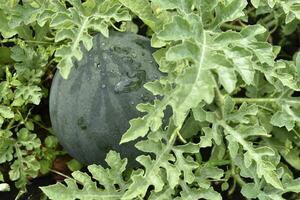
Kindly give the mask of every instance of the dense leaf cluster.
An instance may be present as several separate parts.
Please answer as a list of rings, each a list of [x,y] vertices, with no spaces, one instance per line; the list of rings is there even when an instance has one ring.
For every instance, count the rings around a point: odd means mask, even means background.
[[[244,197],[263,200],[282,199],[285,193],[300,193],[300,179],[295,176],[300,168],[299,100],[300,80],[300,53],[282,51],[281,46],[288,45],[288,37],[295,34],[299,36],[300,2],[296,0],[163,0],[78,0],[6,1],[2,0],[0,6],[1,22],[0,26],[2,50],[0,74],[0,138],[0,163],[10,162],[10,179],[16,181],[18,187],[24,187],[28,177],[35,177],[50,165],[57,152],[55,139],[50,135],[43,142],[35,134],[35,125],[41,124],[39,118],[31,114],[32,105],[38,105],[42,97],[48,95],[41,81],[55,63],[63,76],[68,77],[74,59],[80,60],[82,56],[81,48],[92,49],[92,35],[98,31],[109,38],[109,27],[122,31],[134,30],[132,20],[139,17],[148,28],[147,34],[151,39],[151,45],[157,49],[153,55],[161,71],[167,75],[156,81],[147,83],[143,86],[153,93],[162,97],[151,103],[138,104],[137,109],[144,113],[143,117],[131,120],[130,127],[122,138],[121,143],[143,138],[135,145],[142,153],[136,158],[142,167],[135,169],[126,169],[127,159],[121,159],[118,153],[112,151],[108,153],[106,160],[109,168],[93,165],[88,167],[89,174],[77,171],[72,174],[73,178],[66,179],[64,184],[60,183],[41,188],[50,199],[201,199],[222,199],[221,192],[227,191],[229,195],[239,190]],[[167,126],[163,126],[164,113],[165,109],[171,109],[172,113]]]
[[[33,112],[35,106],[40,104],[41,98],[47,96],[47,89],[43,86],[42,79],[51,64],[50,57],[54,51],[53,46],[36,45],[44,43],[40,39],[45,37],[45,33],[41,27],[32,25],[32,29],[42,31],[33,36],[33,32],[29,26],[23,25],[16,30],[8,28],[1,32],[3,37],[1,40],[0,77],[0,163],[4,165],[0,167],[1,181],[4,181],[5,173],[8,173],[10,180],[15,181],[16,187],[24,190],[29,179],[37,177],[39,173],[43,174],[48,172],[55,157],[59,152],[55,150],[58,144],[57,139],[51,135],[45,135],[42,140],[36,135],[36,130],[46,129],[46,133],[51,132],[42,121],[41,116]],[[2,2],[0,11],[3,16],[3,24],[5,20],[4,11],[5,6]],[[12,37],[13,35],[18,33],[18,37]],[[9,163],[9,169],[5,164]]]

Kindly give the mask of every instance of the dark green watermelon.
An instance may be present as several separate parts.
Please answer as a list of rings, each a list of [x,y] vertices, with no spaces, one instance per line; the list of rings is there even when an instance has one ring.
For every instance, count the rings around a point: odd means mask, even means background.
[[[153,50],[150,45],[150,41],[145,37],[131,33],[127,33],[111,32],[109,38],[105,38],[99,34],[93,38],[93,47],[89,52],[84,51],[82,60],[74,62],[74,66],[71,71],[69,78],[65,81],[57,71],[53,80],[50,93],[50,116],[53,129],[64,149],[72,156],[81,162],[87,164],[96,163],[103,164],[108,150],[116,150],[124,157],[128,157],[130,164],[136,164],[134,160],[139,153],[133,143],[119,144],[122,135],[129,127],[129,120],[142,115],[135,108],[137,104],[146,101],[150,101],[154,99],[153,95],[142,86],[147,82],[157,79],[161,74],[152,57]]]

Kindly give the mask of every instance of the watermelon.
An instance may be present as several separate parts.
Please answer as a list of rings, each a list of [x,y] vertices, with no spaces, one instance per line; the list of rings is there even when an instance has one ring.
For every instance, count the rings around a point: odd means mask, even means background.
[[[104,164],[104,160],[109,150],[114,150],[120,153],[124,157],[128,158],[129,164],[133,166],[137,164],[135,158],[140,154],[134,146],[133,142],[120,145],[119,143],[122,135],[129,127],[129,120],[143,115],[135,109],[138,103],[152,101],[156,98],[142,86],[147,82],[160,78],[161,74],[152,56],[153,50],[150,45],[150,41],[143,36],[132,33],[111,32],[109,38],[106,38],[100,34],[95,35],[93,39],[93,48],[89,51],[83,50],[83,58],[79,61],[74,61],[74,67],[72,68],[68,79],[63,79],[58,70],[53,79],[50,94],[50,117],[53,129],[61,144],[69,154],[82,163],[87,164]]]

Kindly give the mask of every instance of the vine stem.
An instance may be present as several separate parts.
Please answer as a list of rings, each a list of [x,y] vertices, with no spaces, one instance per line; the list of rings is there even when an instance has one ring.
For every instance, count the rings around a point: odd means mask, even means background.
[[[207,164],[204,165],[211,166],[220,166],[227,165],[231,163],[231,160],[215,160],[211,161],[208,161]]]
[[[60,172],[56,170],[52,169],[50,169],[50,172],[57,174],[65,178],[75,180],[73,181],[77,181],[75,182],[81,185],[84,185],[84,183],[71,177]]]
[[[252,103],[273,103],[277,101],[279,99],[277,98],[234,98],[232,99],[236,102],[234,103],[245,103],[243,102]]]
[[[268,15],[260,21],[263,23],[266,23],[273,19],[274,16],[272,15]]]
[[[232,169],[231,169],[234,180],[241,186],[244,186],[246,183],[238,173],[236,173],[236,169],[234,165],[233,164],[232,162]]]
[[[176,130],[177,135],[178,137],[181,141],[181,143],[182,141],[185,145],[187,142],[180,133],[179,130]]]
[[[117,27],[110,21],[111,26],[116,30],[120,32],[124,32],[125,31]]]
[[[226,130],[230,133],[230,134],[239,144],[243,146],[244,150],[246,150],[251,156],[256,163],[262,162],[261,161],[261,157],[254,151],[252,147],[240,134],[240,133],[235,130],[224,121],[222,120],[221,119],[218,123]]]
[[[215,91],[217,99],[216,102],[220,109],[220,113],[223,117],[224,113],[222,112],[224,111],[223,107],[224,109],[224,101],[225,97],[221,92],[219,88],[218,82],[217,81],[215,77],[213,79],[215,86]]]
[[[5,130],[10,130],[12,127],[15,121],[15,119],[14,119],[10,120],[10,121]]]
[[[230,24],[225,23],[220,26],[227,29],[232,29],[237,31],[241,31],[243,27],[241,26]]]
[[[54,42],[39,41],[29,40],[22,40],[23,42],[27,43],[42,44],[54,44]],[[16,38],[11,38],[13,39],[4,39],[1,41],[0,42],[1,44],[11,42],[17,43],[21,40],[20,39]]]
[[[271,98],[231,98],[233,99],[235,103],[245,103],[243,102],[252,103],[281,103],[279,102],[290,104],[296,105],[300,105],[300,103],[298,99],[289,98],[285,99],[281,97]]]
[[[57,174],[65,178],[72,179],[73,179],[73,178],[62,173],[56,170],[52,169],[50,169],[50,172]],[[81,184],[81,183],[80,182],[80,184]]]
[[[228,194],[231,195],[235,192],[236,186],[236,182],[239,186],[243,187],[242,186],[246,184],[246,182],[242,179],[240,175],[236,174],[232,174],[232,176],[234,180],[233,186],[232,187],[229,191]]]
[[[265,24],[265,25],[270,31],[271,27],[274,27],[274,25],[276,29],[277,25],[277,22],[278,24],[277,19],[276,19],[274,20],[273,20]],[[274,30],[273,31],[274,33]]]
[[[51,134],[54,134],[53,130],[50,128],[48,128],[41,123],[36,121],[34,123],[36,124],[41,128],[47,131]]]

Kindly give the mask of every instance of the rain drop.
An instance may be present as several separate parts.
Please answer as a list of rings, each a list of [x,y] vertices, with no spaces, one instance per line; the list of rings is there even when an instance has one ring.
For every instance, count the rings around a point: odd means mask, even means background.
[[[107,85],[103,84],[102,83],[101,88],[105,89],[103,88],[106,88],[106,86]]]
[[[132,101],[129,102],[131,103],[129,104],[134,105],[134,102]]]
[[[104,46],[106,45],[105,42],[102,42],[101,45]]]
[[[137,74],[137,72],[135,71],[128,71],[130,72],[126,72],[126,75],[130,78],[134,78]]]
[[[86,130],[87,128],[87,124],[84,117],[80,117],[77,122],[77,124],[80,128],[82,130]]]
[[[123,57],[124,62],[133,63],[133,59],[130,57]]]
[[[101,69],[101,64],[99,62],[96,67],[99,69]]]
[[[142,101],[148,101],[149,99],[146,95],[142,94],[140,97]]]
[[[133,58],[136,58],[137,56],[134,52],[132,55]]]
[[[157,74],[156,76],[155,74],[152,78],[152,79],[157,80],[158,78]]]
[[[129,92],[138,88],[140,88],[143,82],[146,78],[145,78],[146,76],[145,71],[139,70],[140,71],[126,73],[127,76],[122,78],[115,86],[114,89],[115,93]]]
[[[123,80],[122,80],[115,85],[114,90],[117,94],[118,93],[125,92],[130,85],[132,84],[132,80],[127,78]]]

